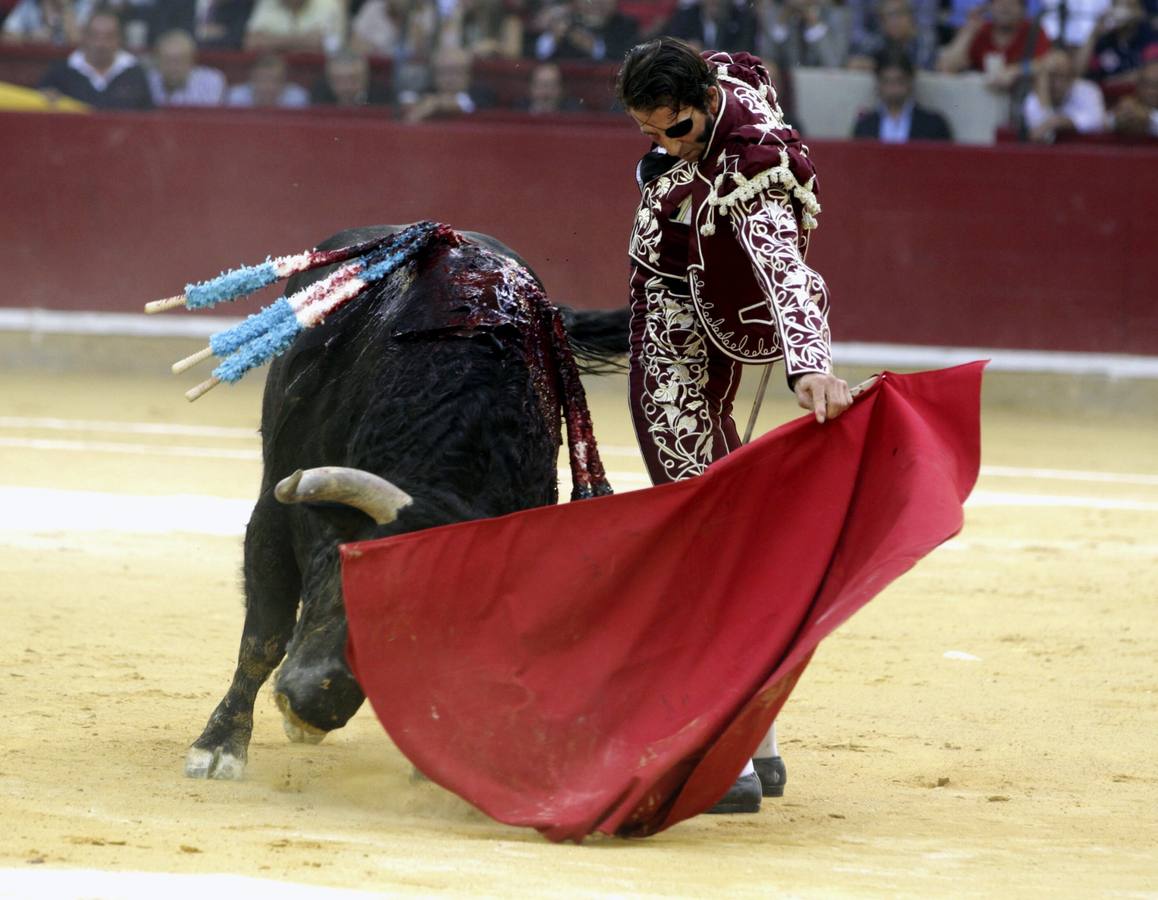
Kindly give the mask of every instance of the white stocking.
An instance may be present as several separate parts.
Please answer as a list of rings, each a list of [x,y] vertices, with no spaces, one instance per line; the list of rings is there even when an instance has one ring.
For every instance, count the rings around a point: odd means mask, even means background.
[[[756,750],[755,758],[764,759],[779,756],[779,752],[776,737],[776,726],[774,722],[767,734]]]

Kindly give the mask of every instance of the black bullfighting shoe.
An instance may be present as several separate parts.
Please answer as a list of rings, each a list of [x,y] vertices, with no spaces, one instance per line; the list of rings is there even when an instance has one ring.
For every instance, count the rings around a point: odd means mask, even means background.
[[[753,764],[762,786],[762,793],[764,797],[783,797],[786,780],[786,768],[781,756],[753,759]]]
[[[753,772],[748,774],[740,776],[720,801],[707,812],[710,814],[757,813],[761,806],[761,783],[757,774]]]

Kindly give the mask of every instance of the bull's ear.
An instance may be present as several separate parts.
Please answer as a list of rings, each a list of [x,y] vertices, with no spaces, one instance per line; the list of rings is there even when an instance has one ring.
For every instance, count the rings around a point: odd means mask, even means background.
[[[411,496],[376,474],[357,469],[341,467],[320,467],[303,471],[299,470],[278,483],[275,489],[275,496],[281,503],[337,504],[357,510],[380,525],[389,524],[397,518],[399,512],[413,502]]]

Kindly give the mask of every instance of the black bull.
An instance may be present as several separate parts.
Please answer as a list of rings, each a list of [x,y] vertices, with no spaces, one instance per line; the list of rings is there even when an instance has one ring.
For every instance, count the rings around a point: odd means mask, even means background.
[[[589,439],[589,421],[558,311],[546,304],[536,279],[512,251],[486,235],[444,233],[395,274],[315,329],[304,332],[269,371],[262,408],[263,475],[260,493],[247,528],[244,558],[245,620],[234,680],[186,757],[187,776],[236,779],[244,773],[257,690],[285,658],[274,688],[290,739],[316,741],[347,722],[365,699],[345,660],[346,629],[337,545],[556,503],[561,410],[572,441]],[[625,312],[569,314],[571,339],[582,359],[602,361],[627,350]],[[320,466],[372,473],[333,489],[324,475],[307,489],[288,475]],[[320,246],[328,250],[399,230],[394,225],[344,231]],[[579,495],[607,492],[596,456],[589,471],[579,463],[575,486]],[[385,478],[386,500],[364,498],[366,479],[382,487]],[[289,282],[287,295],[326,274],[322,270]],[[394,499],[413,499],[401,510]]]

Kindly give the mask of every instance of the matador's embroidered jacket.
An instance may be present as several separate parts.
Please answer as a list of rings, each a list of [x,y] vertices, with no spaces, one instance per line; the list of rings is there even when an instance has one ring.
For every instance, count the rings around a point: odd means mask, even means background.
[[[662,289],[690,296],[697,314],[714,347],[732,359],[744,363],[766,363],[783,358],[788,379],[807,372],[831,372],[831,351],[827,322],[828,294],[822,278],[804,264],[803,256],[819,209],[815,171],[798,133],[785,123],[768,73],[758,59],[747,54],[707,53],[704,58],[715,69],[720,89],[719,106],[704,155],[697,163],[687,163],[654,150],[641,161],[636,173],[642,193],[628,251],[634,264],[632,294]]]

